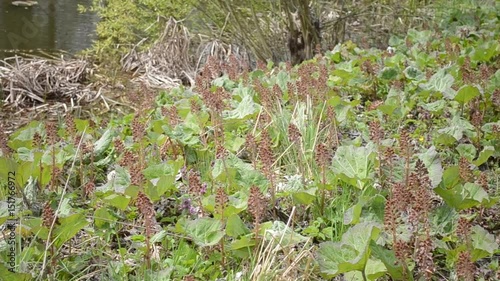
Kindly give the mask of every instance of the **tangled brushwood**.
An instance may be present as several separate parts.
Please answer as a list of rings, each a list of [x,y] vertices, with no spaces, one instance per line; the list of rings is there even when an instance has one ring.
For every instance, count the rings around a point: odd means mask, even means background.
[[[38,58],[25,58],[17,56],[0,61],[0,81],[1,87],[6,95],[4,101],[17,107],[53,101],[64,101],[72,105],[78,105],[90,102],[96,99],[96,94],[88,80],[93,71],[93,66],[85,60],[79,59],[71,59],[67,60],[63,57],[58,60]]]

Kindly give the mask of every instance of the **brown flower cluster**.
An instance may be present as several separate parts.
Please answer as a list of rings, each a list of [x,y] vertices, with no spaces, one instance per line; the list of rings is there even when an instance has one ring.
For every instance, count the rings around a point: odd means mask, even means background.
[[[92,181],[90,181],[86,183],[84,187],[84,196],[87,198],[89,198],[93,193],[95,189],[95,183]]]
[[[222,215],[224,210],[226,207],[229,200],[228,196],[225,191],[224,188],[218,188],[216,193],[216,197],[215,200],[216,206],[215,206],[220,215]]]
[[[488,176],[487,176],[486,172],[482,172],[477,180],[477,184],[481,186],[487,193],[489,190]]]
[[[221,67],[214,57],[210,56],[207,61],[201,73],[196,77],[195,81],[196,89],[200,94],[205,105],[212,111],[218,114],[220,114],[225,107],[225,103],[224,100],[229,97],[229,95],[224,88],[218,87],[214,93],[211,89],[211,81],[221,75],[222,71]]]
[[[432,254],[433,248],[433,244],[430,237],[429,231],[427,228],[425,235],[419,236],[416,243],[415,256],[415,261],[422,276],[424,276],[425,280],[431,280],[434,275],[436,268],[434,263]]]
[[[471,170],[469,162],[465,157],[461,157],[459,161],[459,168],[460,178],[461,178],[463,182],[471,182],[473,178],[472,170]]]
[[[411,157],[412,153],[410,138],[410,137],[407,130],[405,129],[404,128],[401,132],[399,142],[400,152],[400,156],[404,157],[404,158],[408,159]]]
[[[145,127],[144,123],[139,120],[139,115],[136,115],[132,121],[131,127],[133,138],[135,142],[140,142],[144,136],[145,134]]]
[[[320,143],[316,146],[315,153],[315,160],[318,166],[323,168],[324,169],[330,165],[332,158],[332,154],[330,149],[328,149],[327,145],[324,143]]]
[[[430,280],[435,271],[435,265],[433,259],[433,244],[429,232],[430,223],[429,216],[432,200],[431,185],[427,170],[421,160],[417,160],[414,171],[409,174],[407,184],[403,183],[396,183],[392,185],[391,196],[386,200],[384,223],[386,230],[392,235],[393,241],[393,250],[400,263],[405,265],[412,252],[420,273],[426,280]],[[398,234],[397,230],[398,226],[403,224],[410,229],[410,244],[404,245],[406,242],[402,241]],[[403,219],[407,213],[407,220]],[[414,244],[414,248],[410,247]]]
[[[171,127],[174,127],[180,123],[181,119],[178,114],[177,106],[173,105],[169,108],[165,107],[162,107],[161,112],[162,110],[162,115],[168,117],[168,120]]]
[[[47,140],[50,145],[51,145],[55,144],[58,140],[57,129],[57,125],[53,122],[49,122],[45,124],[46,134]]]
[[[66,130],[69,137],[70,136],[74,136],[76,132],[76,126],[75,124],[73,115],[70,114],[66,114],[65,119]]]
[[[145,233],[147,237],[151,237],[153,233],[156,222],[154,207],[152,201],[141,191],[140,191],[137,196],[136,205],[138,209],[140,214],[143,216],[144,220],[145,229]]]
[[[380,122],[376,121],[371,121],[369,124],[370,137],[376,144],[380,145],[380,143],[383,139],[384,135],[384,132],[380,124]]]
[[[289,123],[288,128],[288,138],[290,142],[295,143],[299,143],[302,136],[299,130],[293,123]]]
[[[470,116],[471,124],[475,126],[476,128],[480,128],[482,126],[484,114],[480,107],[480,99],[481,98],[477,97],[470,102]]]
[[[194,170],[190,170],[188,174],[189,193],[194,195],[197,196],[204,194],[206,190],[205,189],[201,181],[201,177],[199,172]]]
[[[253,136],[250,131],[246,136],[245,139],[245,146],[248,151],[250,155],[250,158],[254,164],[256,164],[255,162],[257,154],[257,143],[254,136]]]
[[[491,96],[491,100],[494,106],[495,105],[499,110],[500,108],[500,89],[496,89],[492,94]]]
[[[464,63],[462,65],[460,69],[462,74],[462,79],[465,84],[470,84],[474,83],[476,78],[474,73],[471,67],[471,61],[469,56],[468,56],[464,59]]]
[[[462,251],[464,252],[460,252],[457,263],[456,264],[456,272],[458,277],[465,281],[471,281],[475,280],[474,277],[476,271],[476,267],[472,260],[470,253],[467,251]]]
[[[265,176],[272,182],[273,176],[272,167],[274,163],[275,160],[274,155],[272,150],[271,139],[266,129],[261,134],[261,139],[259,145],[259,155],[262,165],[262,170]]]
[[[470,220],[462,216],[461,216],[458,221],[456,232],[457,235],[461,242],[466,243],[469,239],[470,238],[471,224]]]
[[[52,226],[52,222],[54,221],[55,217],[55,213],[53,209],[51,207],[49,202],[46,202],[44,205],[42,212],[42,225],[49,228]]]
[[[260,190],[257,186],[252,186],[250,189],[250,193],[248,201],[248,210],[249,212],[252,216],[254,220],[254,224],[257,225],[262,219],[266,211],[267,205],[267,201],[264,196]]]

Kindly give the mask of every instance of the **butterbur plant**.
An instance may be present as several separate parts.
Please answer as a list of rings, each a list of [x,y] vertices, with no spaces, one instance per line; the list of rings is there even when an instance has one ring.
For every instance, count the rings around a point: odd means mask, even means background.
[[[201,59],[193,84],[157,90],[145,84],[132,87],[129,107],[110,104],[112,115],[90,116],[84,110],[52,122],[33,121],[16,130],[0,125],[0,223],[18,222],[11,235],[8,227],[0,241],[0,276],[6,280],[265,280],[458,280],[499,280],[498,211],[499,194],[498,180],[500,141],[500,79],[497,62],[500,54],[498,9],[481,0],[481,5],[462,1],[439,15],[436,30],[411,29],[403,37],[391,36],[387,50],[361,48],[355,40],[339,44],[300,64],[269,62],[251,71],[244,48],[226,48],[220,41],[210,44],[211,57]],[[14,273],[9,270],[10,236],[16,236]],[[179,36],[165,36],[167,44],[177,44]],[[235,27],[228,21],[227,31]]]
[[[146,242],[146,248],[144,256],[146,263],[147,268],[151,268],[151,242],[150,240],[154,232],[156,225],[155,213],[152,201],[142,192],[139,192],[136,201],[136,205],[139,211],[142,216],[144,225],[144,231]]]
[[[325,207],[326,195],[326,183],[327,185],[326,176],[327,169],[331,162],[332,158],[330,150],[325,143],[319,143],[316,147],[315,153],[315,157],[316,163],[320,169],[321,179],[321,187],[322,185],[321,192],[320,212],[323,216]]]
[[[261,139],[259,145],[259,156],[261,163],[261,169],[263,173],[269,181],[270,185],[269,186],[269,190],[271,197],[271,203],[272,207],[276,201],[275,195],[274,176],[274,169],[273,167],[275,159],[274,154],[272,148],[271,139],[267,130],[263,130],[261,134]]]
[[[265,197],[257,186],[252,186],[250,189],[248,201],[248,211],[252,216],[254,224],[254,231],[255,237],[258,237],[259,225],[265,214],[267,209],[267,201]]]

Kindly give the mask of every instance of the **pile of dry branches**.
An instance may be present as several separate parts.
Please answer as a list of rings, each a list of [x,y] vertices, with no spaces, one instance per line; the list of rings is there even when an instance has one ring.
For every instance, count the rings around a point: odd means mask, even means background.
[[[173,18],[170,18],[167,23],[163,32],[158,40],[147,50],[143,52],[137,52],[138,46],[144,42],[139,42],[135,47],[122,58],[121,63],[123,70],[127,72],[133,71],[134,73],[139,75],[134,81],[141,82],[149,87],[156,88],[169,88],[183,84],[193,84],[193,80],[194,72],[192,56],[189,54],[190,50],[190,36],[186,28]]]
[[[85,84],[87,77],[92,70],[88,62],[84,60],[75,59],[67,60],[63,58],[56,60],[41,58],[26,58],[16,56],[0,61],[0,84],[6,97],[3,102],[17,107],[38,102],[43,103],[50,101],[69,101],[74,105],[89,102],[95,98],[95,92],[91,90],[90,84]]]
[[[144,51],[138,52],[139,45],[143,44],[144,40],[135,45],[121,60],[122,69],[127,72],[133,72],[136,77],[133,81],[151,88],[171,88],[181,85],[187,85],[194,86],[194,79],[198,70],[206,63],[208,57],[213,57],[220,62],[228,62],[231,54],[235,55],[240,62],[250,65],[251,61],[250,56],[245,48],[232,44],[226,43],[219,39],[207,38],[199,34],[195,35],[190,34],[185,26],[180,21],[170,18],[167,23],[163,32],[160,37],[151,47]]]

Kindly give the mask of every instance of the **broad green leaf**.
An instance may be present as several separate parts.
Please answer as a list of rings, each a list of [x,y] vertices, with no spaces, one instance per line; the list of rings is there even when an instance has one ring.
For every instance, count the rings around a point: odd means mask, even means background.
[[[354,225],[358,223],[360,218],[361,213],[363,206],[361,203],[357,203],[346,211],[344,215],[344,219],[343,223],[346,225],[350,224]]]
[[[131,199],[132,198],[119,194],[112,194],[102,199],[105,201],[112,206],[113,206],[121,210],[125,210],[127,207]]]
[[[242,101],[238,103],[235,109],[230,111],[227,111],[223,113],[224,119],[228,120],[235,119],[243,119],[260,111],[260,105],[256,104],[253,100],[253,96],[247,95],[243,97]]]
[[[6,182],[9,180],[9,176],[11,179],[13,176],[14,180],[15,180],[18,163],[15,161],[9,158],[3,156],[1,157],[0,158],[0,178],[2,182]]]
[[[446,189],[441,185],[434,189],[437,194],[441,196],[446,203],[457,210],[462,210],[482,205],[487,205],[490,203],[490,199],[488,195],[481,186],[473,183],[467,183],[463,185],[457,185],[450,189]]]
[[[464,198],[469,199],[471,199],[481,204],[481,203],[485,203],[489,200],[489,196],[487,192],[479,185],[474,183],[465,183],[464,186]]]
[[[264,238],[267,240],[275,242],[279,242],[281,247],[287,248],[298,244],[307,241],[308,238],[297,233],[291,227],[287,226],[284,222],[280,221],[274,221],[271,227],[265,231]]]
[[[454,230],[454,225],[458,218],[458,212],[450,206],[446,204],[442,204],[436,208],[431,212],[431,225],[433,230],[444,237],[450,235]]]
[[[398,76],[399,70],[395,68],[391,67],[386,67],[381,71],[380,76],[380,78],[386,80],[394,80]]]
[[[380,260],[372,259],[370,258],[367,263],[366,265],[365,272],[366,280],[373,280],[373,281],[377,280],[385,275],[386,275],[387,270],[385,266]],[[363,275],[362,272],[358,271],[352,271],[344,274],[344,280],[355,281],[364,281]]]
[[[293,192],[291,192],[292,196],[293,199],[299,204],[307,205],[312,203],[315,199],[316,201],[317,196],[316,194],[317,188],[309,188],[309,189],[301,191]]]
[[[59,218],[60,225],[56,226],[53,234],[55,238],[56,236],[55,243],[56,247],[60,247],[66,242],[72,238],[83,228],[88,225],[88,221],[87,221],[84,213],[76,213],[76,214],[63,218]]]
[[[456,139],[455,140],[459,141],[467,131],[472,132],[474,132],[475,129],[473,125],[472,125],[466,120],[457,115],[453,117],[453,118],[450,122],[449,126],[445,128],[438,130],[439,133],[445,133],[450,135],[454,137]]]
[[[459,144],[456,148],[459,153],[459,155],[464,157],[469,161],[471,162],[475,157],[477,152],[475,146],[471,144],[467,144],[463,143],[464,144]]]
[[[3,262],[1,263],[0,264],[0,280],[7,281],[13,280],[20,281],[26,281],[33,280],[33,276],[32,275],[28,273],[24,273],[12,272],[10,269],[10,267],[6,267]]]
[[[238,215],[234,214],[228,217],[226,224],[226,232],[228,236],[235,238],[248,234],[250,232],[249,230]]]
[[[94,213],[94,223],[96,227],[100,229],[107,228],[114,222],[116,221],[116,219],[110,212],[107,207],[102,207],[97,209]]]
[[[195,243],[201,247],[212,246],[218,243],[222,239],[224,235],[224,231],[222,229],[222,224],[219,220],[211,218],[200,218],[195,220],[187,222],[185,230],[187,235],[192,238]]]
[[[406,78],[417,81],[420,81],[425,79],[425,76],[423,72],[422,72],[417,68],[413,66],[408,66],[404,71]]]
[[[372,146],[369,145],[365,147],[356,147],[351,145],[349,146],[340,146],[337,150],[333,159],[333,163],[332,168],[334,172],[338,174],[342,180],[360,189],[364,188],[367,181],[372,179],[376,154]]]
[[[495,40],[489,40],[485,42],[483,42],[475,47],[471,54],[471,59],[475,61],[486,62],[490,61],[491,59],[500,54],[500,44]]]
[[[144,176],[148,179],[152,179],[159,178],[166,175],[173,175],[177,173],[177,171],[174,171],[172,166],[171,163],[164,163],[166,162],[154,165],[152,165],[148,166],[143,172]]]
[[[112,130],[111,129],[107,129],[101,137],[94,145],[94,154],[97,155],[101,155],[109,146],[111,142],[114,135]]]
[[[176,176],[174,175],[166,175],[162,176],[158,179],[151,181],[154,182],[152,185],[148,185],[146,193],[153,201],[159,200],[161,196],[165,194],[167,191],[172,190],[175,188],[175,182]]]
[[[107,181],[104,185],[96,187],[96,191],[105,192],[112,190],[118,193],[124,193],[127,187],[130,186],[131,181],[129,173],[123,167],[117,166],[116,166],[115,170],[112,171],[108,173],[107,177]]]
[[[421,105],[424,109],[429,111],[432,112],[437,112],[443,110],[447,104],[445,100],[444,100],[441,99],[434,102]]]
[[[162,230],[152,236],[151,238],[151,242],[154,243],[159,243],[163,241],[166,236],[168,236],[168,232],[166,230]]]
[[[476,261],[483,258],[487,257],[492,256],[499,247],[495,239],[495,236],[489,233],[479,225],[474,225],[471,230],[472,232],[471,236],[473,249],[472,254],[472,261]]]
[[[428,150],[423,153],[418,154],[419,159],[423,162],[428,171],[429,179],[430,177],[432,187],[436,187],[442,180],[443,174],[443,170],[440,159],[435,147],[431,146]]]
[[[370,241],[370,248],[373,254],[373,256],[377,258],[384,263],[387,271],[392,279],[397,280],[402,280],[405,276],[403,267],[399,264],[395,256],[394,251],[389,250],[382,246],[375,243],[375,241]],[[407,273],[406,276],[409,280],[413,280],[412,276],[407,276]]]
[[[460,179],[459,174],[460,176],[459,167],[457,166],[451,166],[444,170],[442,184],[445,189],[451,189],[458,185],[460,181]]]
[[[478,157],[475,161],[472,161],[473,164],[477,166],[479,166],[487,162],[487,161],[495,152],[495,150],[493,146],[485,146],[481,152],[480,153]]]
[[[459,89],[454,99],[460,103],[465,104],[477,96],[481,95],[480,94],[479,90],[474,86],[466,85]]]
[[[437,72],[429,79],[428,83],[422,85],[423,88],[427,90],[431,90],[442,93],[445,97],[449,99],[453,99],[456,95],[455,91],[451,88],[454,82],[454,79],[452,75],[445,73],[447,72],[443,69],[442,69]]]
[[[341,242],[325,242],[320,244],[317,254],[317,259],[320,268],[320,272],[328,278],[334,277],[340,274],[355,270],[360,271],[364,269],[369,257],[369,247],[370,241],[378,238],[380,230],[375,224],[366,222],[358,224],[350,228],[342,237]]]

